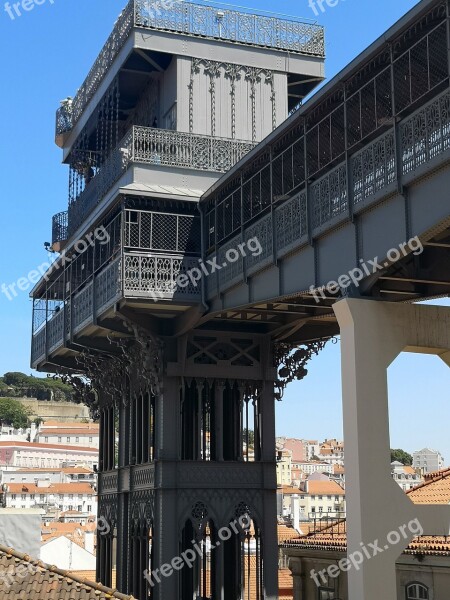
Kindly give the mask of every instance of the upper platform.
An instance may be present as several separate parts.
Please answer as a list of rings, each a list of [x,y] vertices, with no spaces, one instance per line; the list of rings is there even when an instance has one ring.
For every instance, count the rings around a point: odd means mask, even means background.
[[[153,64],[156,70],[166,67],[160,63],[161,57],[175,55],[202,58],[207,56],[212,60],[219,60],[290,73],[290,105],[297,104],[323,77],[324,45],[324,29],[315,23],[289,18],[278,18],[267,13],[257,14],[197,4],[185,1],[164,2],[166,8],[148,0],[130,0],[116,22],[113,30],[72,102],[64,102],[57,112],[56,125],[56,143],[63,148],[70,147],[91,114],[88,106],[97,104],[95,97],[100,99],[111,80],[123,68],[139,71],[139,60],[147,65]],[[281,55],[289,56],[289,61],[280,60]],[[152,35],[146,34],[147,30],[152,30]]]

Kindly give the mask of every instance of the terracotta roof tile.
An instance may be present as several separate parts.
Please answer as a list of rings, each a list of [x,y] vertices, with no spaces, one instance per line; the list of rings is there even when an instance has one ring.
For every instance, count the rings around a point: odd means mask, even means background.
[[[444,470],[431,473],[425,476],[425,482],[422,484],[408,491],[407,493],[411,501],[417,504],[429,504],[446,505],[450,504],[450,469],[446,469]]]
[[[23,448],[33,448],[38,450],[43,449],[55,449],[59,450],[63,449],[75,451],[80,451],[94,453],[98,453],[98,449],[90,447],[84,447],[76,445],[75,446],[69,445],[57,444],[35,443],[16,441],[5,441],[0,443],[0,447]]]
[[[345,491],[334,481],[308,480],[308,495],[345,495]]]
[[[46,564],[14,550],[0,545],[0,569],[2,573],[0,580],[0,598],[9,598],[16,600],[102,600],[113,598],[124,600],[133,600],[133,596],[128,596],[74,574]]]

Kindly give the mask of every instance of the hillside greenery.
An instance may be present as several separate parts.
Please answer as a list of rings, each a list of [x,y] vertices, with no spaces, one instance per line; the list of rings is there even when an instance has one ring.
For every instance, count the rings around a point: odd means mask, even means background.
[[[72,387],[52,378],[39,378],[19,372],[7,372],[0,379],[0,398],[21,398],[26,397],[41,400],[66,401],[73,401],[73,391]]]

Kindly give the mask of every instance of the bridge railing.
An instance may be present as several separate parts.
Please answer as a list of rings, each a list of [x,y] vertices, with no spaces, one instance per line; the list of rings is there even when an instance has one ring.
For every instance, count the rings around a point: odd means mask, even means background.
[[[220,292],[242,282],[248,276],[267,267],[288,253],[299,249],[309,242],[311,238],[337,226],[355,213],[378,201],[386,195],[397,192],[400,179],[405,183],[423,175],[425,170],[442,161],[444,157],[450,161],[450,90],[446,89],[398,124],[398,148],[395,143],[396,135],[393,129],[385,133],[354,154],[316,181],[304,186],[293,196],[271,209],[269,204],[264,215],[243,228],[242,232],[220,244],[218,253],[220,265],[228,250],[253,237],[258,237],[262,250],[258,256],[248,255],[221,272],[217,278],[209,278],[207,282],[207,297],[211,298]]]

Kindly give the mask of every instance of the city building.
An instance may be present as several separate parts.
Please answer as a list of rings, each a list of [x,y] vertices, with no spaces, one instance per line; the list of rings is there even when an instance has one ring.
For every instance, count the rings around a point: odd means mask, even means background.
[[[324,473],[334,473],[334,466],[328,462],[315,460],[310,461],[297,463],[298,468],[302,471],[307,475],[310,475],[317,472]]]
[[[99,425],[95,423],[63,423],[56,425],[44,422],[37,434],[36,442],[50,444],[75,445],[80,444],[80,446],[99,449]]]
[[[331,465],[344,465],[344,442],[333,439],[330,440],[325,440],[320,446],[319,453],[317,456],[318,459]]]
[[[421,470],[410,466],[406,466],[401,463],[397,461],[391,462],[391,474],[393,478],[404,491],[407,491],[423,483],[423,478],[421,474]]]
[[[347,572],[337,569],[336,577],[329,577],[326,572],[323,578],[318,574],[347,557],[347,528],[345,519],[335,519],[335,523],[323,525],[317,524],[312,532],[305,536],[292,537],[281,544],[294,578],[294,600],[338,598],[342,600],[352,600],[348,595]],[[397,592],[397,600],[447,600],[450,584],[450,541],[447,530],[440,536],[422,535],[415,538],[401,554],[396,562]],[[413,503],[421,505],[450,505],[450,469],[426,475],[423,484],[407,492],[408,497]],[[316,578],[312,577],[312,573],[317,574]]]
[[[422,449],[413,453],[413,466],[415,469],[419,469],[424,473],[429,473],[440,470],[444,467],[444,459],[440,453],[440,452],[427,448]]]
[[[31,483],[13,483],[7,484],[6,499],[6,506],[12,508],[30,509],[31,508],[41,508],[45,510],[52,508],[57,508],[60,512],[77,510],[82,513],[86,512],[91,515],[97,515],[97,499],[96,492],[90,484],[86,483],[54,483],[46,484],[38,481],[38,485]]]
[[[98,465],[99,459],[99,454],[98,449],[73,445],[55,444],[35,443],[19,442],[0,442],[0,467],[28,467],[49,469],[54,468],[61,468],[68,463],[88,466],[91,470]]]
[[[277,450],[277,486],[287,486],[291,485],[292,481],[292,451],[285,449]]]
[[[26,482],[31,483],[43,482],[56,483],[84,482],[96,485],[97,480],[97,474],[89,468],[83,467],[69,467],[50,469],[52,468],[21,468],[5,467],[0,472],[0,483],[22,483]]]

